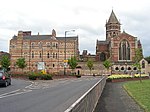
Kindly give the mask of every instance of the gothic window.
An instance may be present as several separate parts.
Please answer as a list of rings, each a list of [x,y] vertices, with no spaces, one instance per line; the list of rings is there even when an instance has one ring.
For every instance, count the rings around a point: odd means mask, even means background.
[[[105,53],[102,52],[100,55],[100,61],[105,61],[106,60],[106,56]]]
[[[145,61],[142,61],[142,68],[145,68]]]
[[[128,41],[124,39],[124,40],[121,41],[119,47],[119,60],[130,60],[130,46]]]

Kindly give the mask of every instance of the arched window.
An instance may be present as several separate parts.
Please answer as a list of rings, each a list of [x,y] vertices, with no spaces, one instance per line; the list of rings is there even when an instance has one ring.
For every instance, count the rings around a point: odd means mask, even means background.
[[[130,46],[128,41],[124,39],[124,40],[121,41],[119,47],[119,60],[130,60]]]
[[[48,52],[47,54],[47,58],[50,58],[50,54]]]
[[[32,58],[34,58],[34,52],[32,50]]]
[[[102,52],[100,55],[100,61],[105,61],[106,60],[106,56],[105,53]]]
[[[39,42],[39,47],[41,50],[42,46],[42,42]]]
[[[56,60],[57,58],[57,52],[56,54]]]
[[[42,58],[42,55],[40,51],[39,58]]]
[[[142,64],[142,68],[145,68],[145,61],[143,59]]]
[[[31,48],[34,49],[34,43],[31,43]]]
[[[53,58],[55,58],[55,53],[53,53]]]

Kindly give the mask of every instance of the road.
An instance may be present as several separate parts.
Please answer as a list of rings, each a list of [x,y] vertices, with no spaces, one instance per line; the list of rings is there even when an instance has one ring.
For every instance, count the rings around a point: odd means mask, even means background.
[[[61,79],[59,80],[43,81],[27,82],[26,81],[14,80],[14,85],[13,83],[10,87],[3,89],[5,88],[0,88],[0,112],[63,112],[80,97],[97,82],[100,80],[100,77],[81,77],[83,78]],[[17,85],[18,84],[20,84],[20,87]],[[13,91],[12,88],[15,88]],[[15,86],[16,85],[16,87],[12,87]],[[5,91],[6,93],[3,92]],[[11,92],[10,90],[11,88]]]

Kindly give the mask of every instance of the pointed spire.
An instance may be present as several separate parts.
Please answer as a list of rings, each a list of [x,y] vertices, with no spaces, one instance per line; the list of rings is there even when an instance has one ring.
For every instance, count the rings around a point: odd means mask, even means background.
[[[108,23],[115,23],[120,24],[120,23],[117,18],[113,10],[112,10],[111,14],[109,18]]]

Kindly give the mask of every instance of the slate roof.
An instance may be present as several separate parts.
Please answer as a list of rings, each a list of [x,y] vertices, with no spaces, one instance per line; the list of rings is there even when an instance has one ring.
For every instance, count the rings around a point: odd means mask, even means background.
[[[105,45],[110,43],[107,41],[97,41],[98,46],[99,45],[103,45],[101,44]]]
[[[115,23],[120,24],[120,23],[117,18],[113,10],[112,10],[111,14],[109,18],[108,23]]]
[[[47,40],[52,39],[52,35],[31,35],[29,36],[24,36],[23,39],[26,40]],[[70,37],[66,37],[67,40],[75,40],[79,37],[77,36],[74,36]],[[65,40],[65,37],[56,37],[57,40]],[[13,36],[13,38],[11,39],[16,40],[17,38],[17,36]]]

